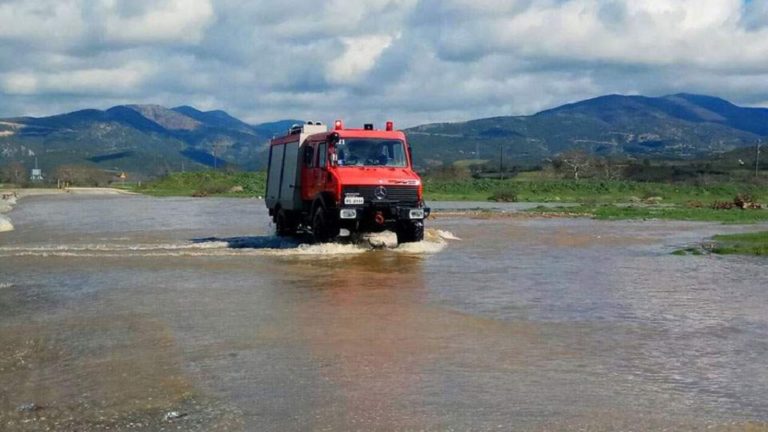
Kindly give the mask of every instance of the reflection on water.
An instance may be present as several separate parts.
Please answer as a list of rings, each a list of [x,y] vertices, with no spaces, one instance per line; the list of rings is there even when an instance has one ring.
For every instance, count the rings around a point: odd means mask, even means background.
[[[729,257],[676,257],[669,252],[715,233],[744,228],[673,222],[600,222],[584,219],[483,219],[442,218],[432,225],[426,242],[377,251],[363,244],[312,245],[273,237],[260,200],[106,198],[30,199],[13,211],[18,230],[0,236],[0,430],[156,430],[174,428],[185,430],[703,430],[763,430],[767,420],[768,354],[764,259]],[[185,415],[171,423],[162,417],[172,409]],[[44,408],[31,413],[18,408],[29,402]]]

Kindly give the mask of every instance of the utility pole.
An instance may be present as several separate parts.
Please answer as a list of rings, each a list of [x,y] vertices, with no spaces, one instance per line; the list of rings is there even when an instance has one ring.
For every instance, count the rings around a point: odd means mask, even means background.
[[[184,143],[180,144],[180,149],[179,154],[181,157],[181,172],[184,173],[185,171],[185,165],[184,161],[185,157],[183,152],[184,150]]]
[[[756,152],[755,171],[755,177],[757,178],[759,174],[759,163],[760,151],[761,141],[762,140],[758,139],[756,147]]]
[[[499,151],[499,166],[500,180],[504,180],[503,169],[503,142],[500,142]]]

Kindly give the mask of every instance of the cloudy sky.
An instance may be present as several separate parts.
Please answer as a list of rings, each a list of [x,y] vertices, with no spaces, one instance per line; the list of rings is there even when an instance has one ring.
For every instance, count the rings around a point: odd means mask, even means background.
[[[768,0],[192,0],[0,0],[0,116],[53,114],[87,107],[104,108],[123,103],[189,104],[202,109],[223,109],[252,123],[290,117],[329,121],[338,117],[353,121],[395,119],[400,126],[502,115],[527,114],[559,104],[609,93],[660,95],[677,92],[692,92],[718,95],[743,105],[768,106]]]

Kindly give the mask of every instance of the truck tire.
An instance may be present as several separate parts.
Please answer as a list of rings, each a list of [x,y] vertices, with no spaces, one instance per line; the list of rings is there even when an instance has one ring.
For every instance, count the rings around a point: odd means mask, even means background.
[[[291,212],[280,208],[275,218],[276,230],[276,234],[281,237],[288,236],[292,236],[296,234],[297,226],[296,219]]]
[[[322,206],[318,206],[314,214],[312,221],[312,230],[313,238],[316,243],[324,243],[332,240],[339,235],[339,227],[335,220]]]
[[[418,242],[423,240],[424,236],[424,225],[422,221],[403,221],[398,224],[396,231],[398,243],[399,244],[411,242]]]

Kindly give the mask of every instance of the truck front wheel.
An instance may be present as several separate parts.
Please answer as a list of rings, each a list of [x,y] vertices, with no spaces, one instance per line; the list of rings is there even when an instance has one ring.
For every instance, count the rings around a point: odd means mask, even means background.
[[[319,206],[315,211],[312,221],[312,232],[315,243],[324,243],[333,240],[339,233],[339,227],[334,218],[333,219],[323,207]]]
[[[402,221],[398,223],[396,231],[398,243],[400,244],[410,242],[415,242],[422,241],[424,237],[424,225],[422,221]]]

